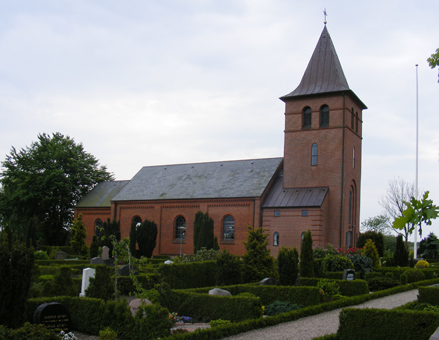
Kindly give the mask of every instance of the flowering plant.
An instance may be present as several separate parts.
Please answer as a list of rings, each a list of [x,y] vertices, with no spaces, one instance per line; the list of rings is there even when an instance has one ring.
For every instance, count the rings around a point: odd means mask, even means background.
[[[78,339],[72,332],[66,333],[63,331],[61,331],[59,335],[62,340],[78,340]]]
[[[352,247],[347,249],[345,248],[337,248],[337,253],[342,256],[355,255],[355,254],[362,255],[363,251],[363,248],[360,248]]]
[[[190,317],[186,316],[182,316],[179,318],[181,322],[188,323],[193,323],[193,319]]]
[[[174,325],[178,320],[178,316],[176,312],[173,312],[169,314],[169,319]]]

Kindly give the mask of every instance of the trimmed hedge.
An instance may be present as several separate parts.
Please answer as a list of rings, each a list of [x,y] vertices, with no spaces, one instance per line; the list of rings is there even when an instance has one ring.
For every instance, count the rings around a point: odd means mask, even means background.
[[[130,295],[130,293],[134,293],[136,289],[134,285],[130,276],[118,276],[118,288],[119,292],[123,295]],[[149,275],[137,275],[136,277],[139,282],[142,286],[144,288],[148,290],[154,288],[154,285],[160,282],[160,279],[158,275],[151,274]],[[113,283],[114,281],[114,277],[112,277]]]
[[[346,296],[350,296],[348,297],[354,296],[361,295],[369,293],[368,283],[364,280],[354,280],[350,281],[344,280],[332,280],[339,285],[340,289],[340,294]],[[316,286],[321,279],[315,278],[300,278],[300,286]]]
[[[419,303],[428,303],[432,305],[439,306],[439,287],[418,287],[419,291],[418,300]]]
[[[156,272],[161,275],[164,282],[168,283],[173,289],[183,289],[203,287],[207,287],[215,285],[215,281],[217,270],[216,261],[206,261],[202,262],[185,263],[175,264],[161,264]]]
[[[439,313],[412,311],[389,310],[377,309],[357,309],[350,308],[343,309],[339,316],[340,322],[339,328],[337,334],[339,340],[361,340],[365,339],[372,340],[402,339],[407,340],[411,339],[416,340],[428,340],[439,326]]]

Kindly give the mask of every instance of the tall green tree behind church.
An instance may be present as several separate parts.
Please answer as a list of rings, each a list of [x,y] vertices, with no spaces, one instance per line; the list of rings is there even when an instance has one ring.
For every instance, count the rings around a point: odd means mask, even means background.
[[[28,147],[18,150],[12,146],[11,152],[2,163],[0,178],[2,189],[0,193],[0,220],[3,226],[8,224],[17,235],[26,235],[30,219],[38,220],[37,231],[38,238],[41,242],[48,245],[55,245],[64,244],[73,218],[73,209],[76,203],[98,183],[104,181],[113,179],[105,166],[100,166],[97,159],[92,155],[86,152],[81,144],[77,144],[73,139],[60,133],[54,133],[50,135],[44,133],[38,135],[38,140]]]

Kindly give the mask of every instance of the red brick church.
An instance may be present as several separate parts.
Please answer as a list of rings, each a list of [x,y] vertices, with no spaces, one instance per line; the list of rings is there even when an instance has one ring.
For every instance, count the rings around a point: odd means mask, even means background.
[[[193,253],[193,224],[195,215],[198,211],[207,212],[214,221],[214,231],[221,248],[236,254],[243,254],[245,250],[243,243],[247,238],[247,226],[263,227],[269,235],[269,245],[272,255],[277,256],[279,248],[283,246],[300,248],[302,234],[309,229],[312,233],[314,245],[324,245],[330,243],[338,247],[353,246],[359,230],[362,130],[362,110],[368,108],[349,87],[329,33],[325,25],[313,54],[299,85],[294,91],[280,98],[285,104],[284,157],[143,167],[131,180],[100,183],[76,205],[75,216],[82,213],[87,229],[87,241],[89,245],[96,227],[108,218],[120,220],[122,237],[128,237],[132,221],[140,222],[146,219],[154,221],[158,227],[157,245],[154,254],[173,255],[179,254],[181,245],[183,253]]]

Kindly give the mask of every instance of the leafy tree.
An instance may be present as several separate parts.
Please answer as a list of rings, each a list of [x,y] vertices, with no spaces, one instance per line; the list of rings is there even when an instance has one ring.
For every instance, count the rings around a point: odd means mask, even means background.
[[[384,214],[369,218],[365,220],[361,223],[361,232],[365,232],[370,231],[378,233],[386,234],[390,233],[391,229],[392,229],[390,224],[389,221],[389,217],[385,215],[382,215]]]
[[[393,228],[398,229],[404,228],[408,224],[412,224],[408,231],[411,235],[414,230],[416,225],[420,236],[422,237],[422,223],[429,225],[431,225],[431,220],[437,218],[439,214],[439,207],[433,204],[433,201],[428,199],[429,193],[427,190],[420,201],[414,197],[411,197],[410,202],[403,201],[406,207],[406,209],[402,212],[402,216],[396,217],[393,223]]]
[[[82,220],[82,214],[79,214],[77,218],[73,223],[71,228],[70,243],[71,246],[76,254],[85,255],[88,253],[88,248],[86,244],[85,239],[87,234],[86,232],[86,228],[84,223]]]
[[[404,244],[402,235],[398,235],[397,237],[396,244],[396,248],[394,254],[394,262],[395,266],[397,266],[404,267],[408,265],[408,251],[406,245]]]
[[[313,244],[311,232],[309,229],[306,233],[305,231],[301,244],[300,261],[299,265],[300,267],[300,277],[314,277],[314,264],[312,244]]]
[[[368,239],[366,242],[364,249],[364,253],[367,257],[371,258],[372,262],[373,268],[380,268],[381,266],[381,264],[378,252],[376,247],[374,243],[371,239]]]
[[[248,226],[248,235],[247,242],[244,242],[246,252],[242,258],[243,269],[242,274],[244,283],[259,281],[264,278],[277,276],[274,267],[274,259],[270,255],[270,251],[268,248],[267,234],[265,234],[265,229],[261,228],[256,228],[254,229],[250,226]]]
[[[196,213],[194,221],[194,232],[193,236],[194,242],[194,253],[195,253],[202,248],[210,249],[214,249],[216,247],[215,243],[214,230],[214,222],[212,218],[210,218],[208,213],[203,213],[200,211]],[[216,239],[216,244],[218,243]]]
[[[365,246],[368,239],[371,239],[374,243],[380,257],[384,257],[384,239],[383,234],[379,232],[369,231],[368,232],[362,233],[359,236],[356,243],[358,248],[362,248]]]
[[[219,254],[216,260],[217,268],[218,268],[216,280],[218,285],[231,285],[238,284],[242,283],[241,270],[242,266],[241,261],[239,257],[230,253],[226,250]]]
[[[439,240],[437,236],[433,233],[430,233],[427,238],[423,239],[420,243],[419,253],[421,254],[423,258],[428,259],[436,259],[439,249]]]
[[[151,259],[154,250],[156,246],[157,234],[158,232],[156,223],[152,221],[145,220],[141,225],[137,227],[136,232],[136,238],[141,255]]]
[[[389,220],[393,220],[398,217],[401,216],[405,208],[404,201],[409,201],[411,197],[415,196],[415,189],[414,185],[404,181],[403,179],[394,179],[389,181],[389,186],[385,195],[380,200],[380,204],[385,210]],[[404,236],[406,244],[408,242],[409,230],[411,226],[407,223],[401,230],[393,229],[396,233]]]
[[[428,63],[431,68],[433,69],[439,65],[439,48],[437,48],[435,53],[432,54],[427,60]],[[439,78],[438,81],[439,83]]]
[[[10,223],[16,234],[25,235],[28,221],[35,217],[38,222],[37,231],[39,239],[47,245],[55,245],[64,244],[73,218],[73,210],[76,203],[98,183],[102,181],[111,180],[112,176],[107,172],[106,167],[99,165],[96,158],[84,150],[82,144],[78,144],[70,137],[66,137],[59,133],[53,133],[52,136],[45,134],[38,134],[38,141],[23,149],[17,151],[13,146],[10,153],[2,163],[3,170],[0,174],[0,180],[3,190],[0,194],[0,213],[4,223]]]
[[[7,227],[2,231],[0,231],[0,318],[0,324],[10,328],[16,328],[21,326],[26,320],[26,310],[28,294],[31,284],[31,279],[34,262],[34,255],[33,248],[29,248],[25,244],[15,240],[9,227]]]
[[[282,247],[278,255],[278,261],[279,283],[282,285],[295,285],[298,276],[299,270],[299,255],[298,251],[295,247],[291,249],[290,248]]]

